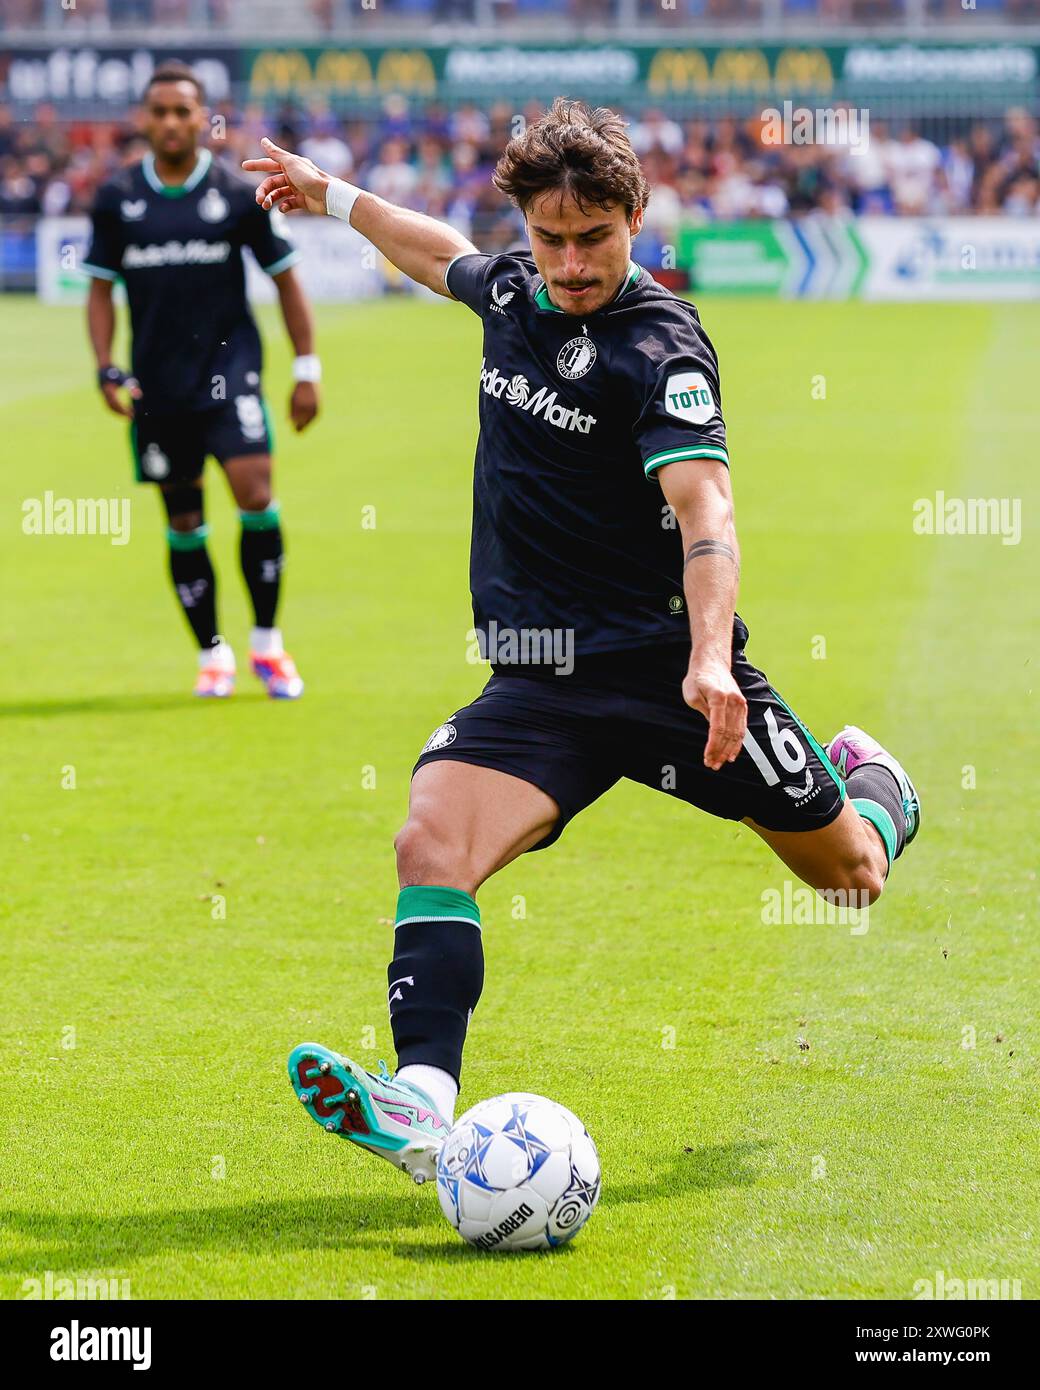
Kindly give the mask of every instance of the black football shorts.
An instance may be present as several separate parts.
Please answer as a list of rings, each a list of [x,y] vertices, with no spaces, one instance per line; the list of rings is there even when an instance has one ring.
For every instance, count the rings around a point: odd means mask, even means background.
[[[139,403],[131,426],[131,443],[137,481],[163,484],[169,482],[191,482],[202,474],[207,456],[212,456],[222,464],[229,459],[245,455],[268,454],[272,451],[270,424],[265,402],[257,390],[238,395],[209,409],[172,414],[151,412]]]
[[[841,813],[845,786],[812,734],[740,650],[734,651],[732,672],[748,703],[748,732],[738,759],[713,772],[702,763],[708,730],[707,719],[682,701],[681,686],[690,653],[686,644],[625,653],[586,657],[570,675],[554,675],[550,668],[497,668],[477,700],[452,715],[428,738],[415,770],[436,759],[453,760],[498,769],[538,786],[557,802],[561,814],[551,834],[533,848],[545,848],[559,838],[568,821],[623,777],[653,787],[719,817],[738,821],[748,817],[764,828],[782,831],[805,831],[825,827]]]

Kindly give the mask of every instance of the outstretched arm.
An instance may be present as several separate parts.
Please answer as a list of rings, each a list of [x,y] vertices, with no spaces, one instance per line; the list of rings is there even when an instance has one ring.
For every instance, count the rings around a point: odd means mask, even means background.
[[[458,255],[477,252],[475,247],[450,225],[420,213],[397,206],[324,173],[311,160],[284,150],[265,137],[261,142],[266,158],[243,161],[243,169],[267,175],[256,190],[256,200],[264,208],[278,207],[287,212],[305,210],[318,215],[337,215],[346,220],[408,277],[449,298],[444,278],[448,264]]]

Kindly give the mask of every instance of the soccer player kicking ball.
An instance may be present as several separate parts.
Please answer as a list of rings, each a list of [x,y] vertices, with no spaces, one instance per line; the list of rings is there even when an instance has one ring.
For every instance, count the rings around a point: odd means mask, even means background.
[[[749,825],[795,874],[817,889],[844,892],[859,907],[878,898],[893,862],[919,830],[919,799],[903,767],[868,734],[847,726],[825,751],[745,654],[748,630],[734,611],[739,565],[716,355],[693,306],[668,292],[629,259],[650,191],[618,116],[563,99],[506,146],[493,181],[525,214],[532,254],[483,255],[451,228],[325,175],[310,162],[264,142],[267,157],[245,165],[268,174],[256,192],[263,205],[325,213],[347,220],[411,278],[466,305],[483,320],[471,568],[475,622],[494,672],[481,695],[434,731],[413,772],[408,820],[396,840],[400,886],[388,995],[399,1071],[378,1076],[322,1045],[297,1046],[289,1060],[290,1080],[309,1114],[327,1129],[427,1180],[452,1120],[465,1036],[484,983],[480,915],[475,896],[486,879],[522,853],[552,845],[570,819],[624,777],[652,786],[705,811]],[[543,663],[522,662],[530,654],[540,638]]]
[[[227,698],[234,689],[235,659],[230,645],[219,636],[214,573],[206,547],[202,477],[206,455],[214,455],[223,467],[241,515],[240,563],[256,617],[250,640],[252,668],[274,698],[297,699],[304,687],[275,623],[284,560],[279,508],[271,493],[271,435],[261,387],[262,345],[246,299],[242,249],[247,246],[276,284],[283,318],[296,353],[290,415],[296,430],[303,430],[317,415],[320,362],[314,354],[313,316],[292,267],[299,256],[254,199],[252,184],[219,165],[199,143],[208,122],[203,90],[187,65],[167,62],[156,70],[143,97],[143,127],[152,152],[99,189],[94,209],[92,237],[85,270],[92,277],[88,301],[88,327],[105,404],[116,414],[129,418],[137,481],[159,484],[168,517],[169,563],[174,586],[200,650],[195,695]],[[113,287],[118,278],[125,283],[133,336],[132,377],[127,377],[111,360],[115,321]]]

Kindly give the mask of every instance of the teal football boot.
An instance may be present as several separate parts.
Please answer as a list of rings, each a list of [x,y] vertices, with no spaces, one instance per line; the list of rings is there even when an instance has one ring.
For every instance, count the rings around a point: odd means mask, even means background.
[[[302,1044],[292,1050],[288,1063],[291,1085],[310,1116],[326,1130],[388,1161],[407,1172],[418,1185],[436,1177],[438,1155],[451,1127],[428,1095],[413,1084],[393,1078],[381,1060],[379,1076],[347,1058],[319,1044]]]

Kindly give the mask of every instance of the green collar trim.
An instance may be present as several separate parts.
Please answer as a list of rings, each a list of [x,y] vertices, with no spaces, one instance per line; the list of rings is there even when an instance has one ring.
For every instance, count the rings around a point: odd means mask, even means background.
[[[155,159],[152,153],[147,154],[142,163],[142,169],[146,182],[153,191],[165,197],[176,198],[184,196],[198,186],[209,171],[213,158],[211,150],[203,149],[199,153],[195,166],[185,182],[180,185],[166,185],[160,180],[155,167]]]
[[[636,280],[640,273],[640,268],[634,261],[630,261],[627,273],[619,289],[613,298],[604,308],[612,304],[624,294]],[[559,313],[565,312],[554,304],[549,297],[547,287],[543,282],[534,295],[536,305],[539,309]]]
[[[543,283],[535,293],[535,302],[537,307],[543,310],[559,313],[564,312],[552,303],[549,297],[546,285]]]
[[[615,298],[619,298],[626,293],[628,289],[633,285],[638,278],[640,273],[640,268],[634,261],[630,261],[628,271],[624,280]]]

